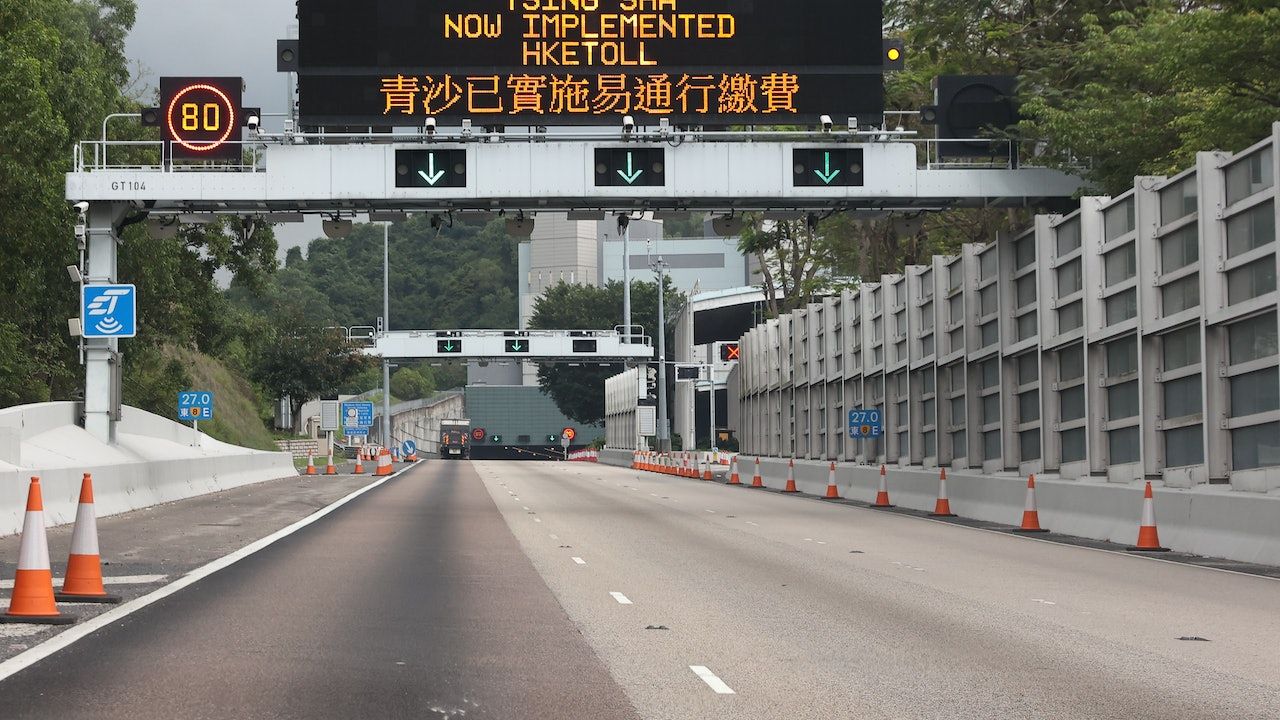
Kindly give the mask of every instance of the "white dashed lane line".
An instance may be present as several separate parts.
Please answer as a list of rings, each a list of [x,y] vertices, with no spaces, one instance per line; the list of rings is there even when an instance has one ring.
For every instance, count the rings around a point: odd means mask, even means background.
[[[614,591],[609,593],[619,604],[625,605],[629,605],[633,604],[631,600],[626,597],[623,593]]]
[[[572,561],[579,565],[586,565],[586,561],[580,557],[571,557]]]
[[[734,690],[709,669],[705,666],[691,665],[690,669],[712,689],[716,694],[736,694]]]

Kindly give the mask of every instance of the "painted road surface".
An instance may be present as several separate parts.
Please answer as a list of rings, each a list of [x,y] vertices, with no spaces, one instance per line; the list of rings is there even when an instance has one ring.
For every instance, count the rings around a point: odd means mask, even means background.
[[[1280,718],[1280,582],[968,528],[796,497],[580,463],[430,462],[375,489],[292,536],[102,630],[0,683],[0,718],[557,718],[606,719],[1055,718]]]

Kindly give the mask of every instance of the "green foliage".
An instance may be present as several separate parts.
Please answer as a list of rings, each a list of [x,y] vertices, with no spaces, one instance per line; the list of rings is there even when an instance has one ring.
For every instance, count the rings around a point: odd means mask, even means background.
[[[623,284],[615,280],[603,288],[562,282],[548,288],[535,302],[530,324],[531,329],[611,329],[622,324]],[[602,367],[592,362],[576,367],[565,364],[542,364],[538,371],[539,384],[543,392],[549,395],[563,413],[576,422],[586,425],[598,425],[604,418],[604,380],[624,370],[622,364],[613,364]],[[650,336],[655,335],[657,326],[657,283],[632,282],[632,324],[642,325]],[[668,285],[665,299],[668,321],[674,317],[682,298]],[[674,346],[674,334],[668,329],[666,342],[669,352]]]
[[[392,328],[427,329],[491,329],[511,327],[518,314],[514,289],[517,270],[516,242],[507,235],[501,220],[482,227],[460,224],[433,229],[427,217],[417,217],[390,227],[390,311]],[[322,238],[311,241],[304,259],[301,253],[292,253],[273,281],[260,288],[249,288],[238,277],[228,294],[237,305],[261,313],[273,314],[286,306],[300,306],[304,317],[313,324],[344,326],[373,326],[383,309],[383,228],[379,225],[358,225],[348,237],[337,240]]]
[[[1109,26],[1093,15],[1083,18],[1084,37],[1066,60],[1067,74],[1079,82],[1060,87],[1042,84],[1026,102],[1027,131],[1054,138],[1056,148],[1066,148],[1092,162],[1091,177],[1103,191],[1116,194],[1132,187],[1133,175],[1172,175],[1194,164],[1195,152],[1216,149],[1238,151],[1269,134],[1272,122],[1280,121],[1280,7],[1265,3],[1238,2],[1186,10],[1181,5],[1158,3],[1131,13],[1116,13],[1117,24]],[[1060,153],[1059,160],[1072,159]]]
[[[66,319],[76,314],[76,297],[63,268],[77,261],[71,214],[64,198],[64,173],[70,168],[72,143],[96,135],[103,116],[124,106],[118,88],[127,77],[122,41],[133,23],[134,5],[131,0],[102,2],[62,0],[0,0],[0,144],[0,232],[6,256],[0,271],[0,348],[16,341],[22,357],[6,360],[0,356],[4,403],[18,403],[72,397],[79,384],[75,347],[66,333]]]
[[[391,377],[391,391],[393,396],[403,400],[418,400],[429,396],[434,393],[436,389],[434,381],[430,376],[429,370],[423,371],[410,367],[401,367],[394,372]]]
[[[323,328],[306,324],[299,316],[280,316],[277,324],[258,349],[253,369],[253,379],[273,397],[289,397],[296,429],[301,420],[300,409],[307,401],[332,393],[371,365],[371,358],[336,333]]]

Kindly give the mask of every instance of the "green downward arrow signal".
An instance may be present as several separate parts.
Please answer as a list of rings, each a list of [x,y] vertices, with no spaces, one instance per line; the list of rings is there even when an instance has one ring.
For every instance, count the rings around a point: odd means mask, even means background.
[[[452,352],[454,348],[454,346],[452,342],[448,343],[444,346],[447,353],[448,352]]]
[[[640,178],[643,173],[643,169],[634,169],[633,154],[630,152],[627,153],[627,172],[620,170],[617,171],[620,176],[628,185],[632,185]]]
[[[831,165],[831,151],[824,152],[825,160],[825,170],[815,170],[816,175],[826,184],[830,185],[839,175],[841,171],[839,168],[832,170]]]
[[[522,348],[521,342],[517,341],[513,342],[511,347],[513,351],[520,351]]]
[[[418,173],[429,185],[433,186],[443,178],[445,174],[444,170],[437,171],[435,164],[435,156],[433,152],[428,154],[429,166],[427,173],[419,169]]]

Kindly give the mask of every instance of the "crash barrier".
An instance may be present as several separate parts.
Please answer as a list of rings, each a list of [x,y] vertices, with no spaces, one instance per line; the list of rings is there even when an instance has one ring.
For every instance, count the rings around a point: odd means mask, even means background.
[[[1263,564],[1280,566],[1280,496],[1235,492],[1206,484],[1187,490],[1153,486],[1149,518],[1144,518],[1146,485],[1063,479],[1051,475],[969,474],[962,469],[908,467],[836,463],[836,491],[842,498],[874,506],[895,506],[943,516],[956,515],[1034,531],[1035,525],[1056,533],[1112,542],[1139,550],[1157,551],[1162,549]],[[795,460],[738,455],[739,467],[753,469],[751,483],[739,486],[782,489],[789,470],[799,492],[825,497],[831,485],[831,461]],[[638,461],[640,470],[673,474],[671,455],[605,449],[601,453],[601,463],[626,466]],[[1157,512],[1160,520],[1158,536],[1151,529],[1139,534],[1138,527],[1154,528]]]
[[[599,462],[599,452],[595,450],[583,450],[571,452],[567,455],[567,460],[573,462]]]

